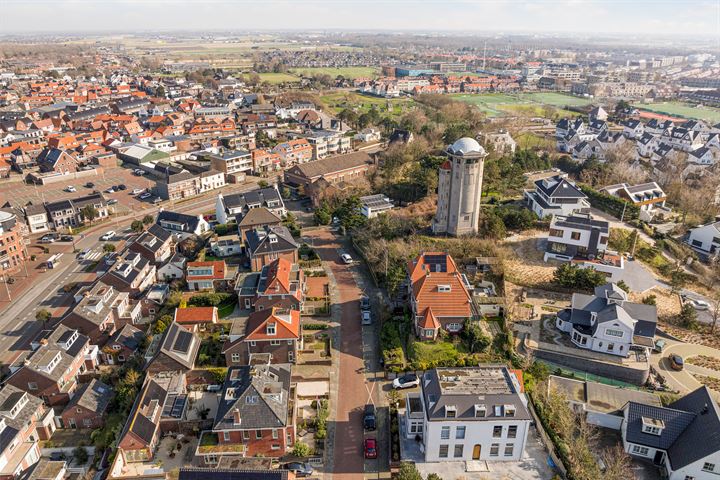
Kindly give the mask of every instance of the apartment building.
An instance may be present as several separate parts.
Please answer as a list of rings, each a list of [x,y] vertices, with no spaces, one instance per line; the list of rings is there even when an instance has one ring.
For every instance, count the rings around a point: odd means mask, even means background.
[[[226,175],[247,174],[251,173],[253,170],[253,158],[251,153],[245,150],[227,150],[219,154],[210,155],[210,164],[212,169],[222,172]]]
[[[14,273],[20,270],[27,259],[27,254],[22,229],[22,225],[18,220],[15,214],[7,211],[0,211],[0,274],[5,275]]]
[[[174,200],[192,197],[199,194],[201,189],[200,182],[200,177],[187,171],[182,171],[178,173],[169,173],[156,182],[155,190],[159,197],[165,200]]]
[[[313,157],[313,148],[307,139],[303,138],[291,140],[276,145],[272,150],[275,153],[279,155],[282,167],[288,167],[294,165],[303,164],[309,162]]]
[[[312,160],[318,160],[328,156],[342,154],[351,151],[352,147],[352,138],[345,136],[340,132],[323,130],[314,130],[298,135],[302,138],[306,139],[312,148]]]

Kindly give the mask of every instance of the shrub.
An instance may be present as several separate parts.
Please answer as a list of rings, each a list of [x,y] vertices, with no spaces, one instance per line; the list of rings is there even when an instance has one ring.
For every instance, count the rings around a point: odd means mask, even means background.
[[[73,456],[78,464],[82,465],[86,463],[88,460],[89,456],[87,451],[83,446],[79,446],[73,450]]]
[[[585,290],[591,290],[598,286],[605,284],[607,280],[604,274],[592,268],[584,268],[569,263],[565,263],[556,269],[554,273],[554,281],[558,284],[566,288],[575,288]]]
[[[308,445],[304,443],[297,441],[293,449],[293,455],[297,457],[306,457],[310,456],[313,452],[312,448]]]

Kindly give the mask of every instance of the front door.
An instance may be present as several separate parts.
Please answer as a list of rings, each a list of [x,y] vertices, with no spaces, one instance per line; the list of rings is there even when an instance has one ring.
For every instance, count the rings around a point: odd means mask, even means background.
[[[664,461],[664,452],[660,450],[657,450],[655,455],[654,458],[654,464],[657,465],[662,465]]]
[[[473,452],[473,457],[472,455],[473,460],[479,460],[481,455],[481,446],[480,444],[476,444],[474,447]]]

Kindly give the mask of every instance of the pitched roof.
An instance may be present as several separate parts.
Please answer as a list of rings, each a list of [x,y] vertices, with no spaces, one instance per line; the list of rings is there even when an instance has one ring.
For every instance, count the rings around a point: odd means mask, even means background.
[[[204,279],[221,280],[226,278],[226,265],[224,260],[220,260],[218,261],[200,261],[188,262],[186,267],[187,271],[186,278],[188,280],[200,280]],[[202,268],[205,267],[212,267],[212,274],[208,275],[200,274],[202,275],[191,274],[190,270],[194,268]]]
[[[75,394],[65,410],[78,406],[100,414],[104,413],[108,406],[114,394],[114,390],[110,387],[97,379],[92,379],[89,383],[82,385]]]
[[[298,339],[300,334],[300,312],[297,310],[291,310],[282,314],[279,308],[273,307],[273,308],[257,311],[250,314],[245,324],[246,340],[269,340],[278,339],[283,340],[294,339]],[[267,325],[275,323],[275,334],[271,335],[267,333]]]
[[[412,294],[417,304],[417,312],[425,312],[426,308],[431,307],[435,318],[456,317],[468,318],[472,316],[471,301],[470,294],[460,273],[454,261],[450,255],[444,252],[424,252],[414,260],[408,263],[408,270],[412,288]]]
[[[174,321],[180,324],[214,323],[217,318],[217,311],[216,307],[187,307],[185,308],[178,308],[175,310]]]
[[[188,369],[192,369],[194,365],[200,345],[200,340],[196,334],[188,330],[174,321],[167,329],[160,348],[159,352],[168,356]]]
[[[369,155],[365,152],[354,152],[341,155],[333,156],[293,166],[292,169],[300,173],[308,179],[316,179],[329,174],[366,165],[371,165],[372,161]]]
[[[557,175],[544,179],[538,180],[535,182],[536,188],[544,193],[547,197],[554,198],[587,198],[587,196],[572,182],[561,176]]]
[[[260,207],[258,208],[253,208],[243,215],[242,216],[238,215],[237,222],[240,227],[246,226],[269,225],[273,225],[281,223],[281,219],[265,207]]]
[[[116,331],[108,341],[108,344],[116,343],[122,345],[132,351],[136,351],[145,337],[144,332],[130,324],[126,324],[122,329]]]
[[[265,254],[269,253],[290,251],[299,248],[287,227],[280,225],[273,225],[254,229],[247,232],[246,241],[251,255]]]

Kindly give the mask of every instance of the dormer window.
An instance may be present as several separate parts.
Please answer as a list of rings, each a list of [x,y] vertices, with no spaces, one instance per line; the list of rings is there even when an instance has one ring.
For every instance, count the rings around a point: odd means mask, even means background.
[[[486,416],[486,406],[482,404],[476,404],[474,407],[474,416],[477,418],[482,418]]]
[[[276,323],[272,322],[274,323],[268,323],[267,326],[266,331],[267,335],[276,335]]]
[[[456,418],[457,414],[456,408],[455,406],[447,405],[449,406],[445,406],[445,417],[448,418]]]
[[[514,405],[505,405],[504,408],[504,412],[506,417],[514,417],[515,415],[516,410]]]
[[[258,402],[258,397],[254,395],[250,396],[247,396],[246,399],[246,403],[249,404],[257,404]]]
[[[660,436],[664,428],[664,422],[659,419],[655,419],[647,417],[642,417],[642,432],[653,435]]]
[[[438,291],[441,292],[451,292],[451,286],[448,284],[444,285],[438,285]]]

